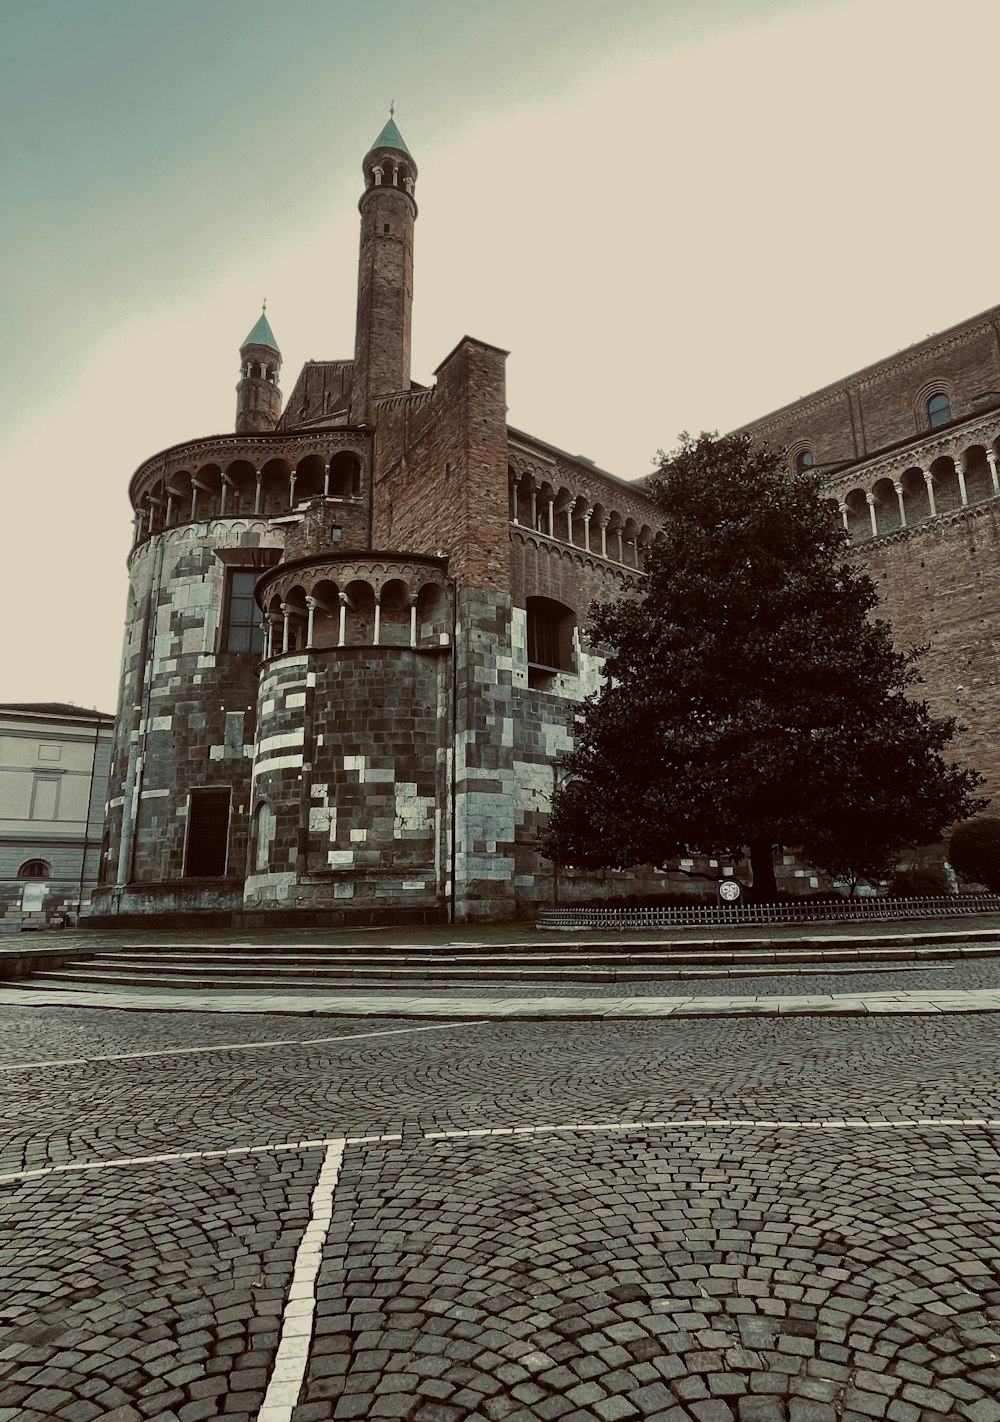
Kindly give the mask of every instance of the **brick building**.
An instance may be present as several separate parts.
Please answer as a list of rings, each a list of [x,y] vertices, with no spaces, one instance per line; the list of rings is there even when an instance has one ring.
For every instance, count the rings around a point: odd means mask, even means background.
[[[61,703],[0,704],[0,934],[76,921],[97,882],[105,802],[107,798],[114,716]]]
[[[929,645],[920,665],[926,683],[923,691],[936,713],[958,715],[962,727],[953,745],[955,756],[987,776],[988,793],[1000,793],[1000,307],[994,307],[743,427],[757,439],[786,450],[791,468],[817,467],[850,537],[852,553],[878,582],[881,604],[899,646]]]
[[[280,349],[264,313],[242,345],[235,433],[198,439],[156,454],[139,468],[129,485],[135,520],[121,693],[97,916],[219,912],[246,922],[278,913],[340,918],[502,919],[530,914],[540,905],[654,884],[651,875],[557,873],[535,850],[572,704],[598,686],[601,661],[581,637],[579,624],[593,598],[615,596],[628,586],[656,534],[656,512],[643,490],[506,424],[505,351],[467,336],[441,363],[429,388],[409,377],[416,165],[391,118],[365,158],[354,358],[306,364],[282,409]],[[977,399],[1000,388],[994,313],[942,337],[906,387],[911,425],[881,412],[875,368],[846,383],[850,396],[819,394],[812,424],[807,400],[760,423],[760,432],[789,442],[793,460],[829,464],[851,518],[867,471],[880,501],[885,458],[907,441],[933,464],[941,441],[976,434],[961,503],[940,499],[924,530],[911,505],[896,542],[958,540],[964,526],[991,527],[993,568],[999,566],[994,505],[982,476],[1000,428]],[[898,557],[886,524],[871,547],[876,559]],[[902,400],[904,356],[897,380],[883,383],[887,398]],[[940,424],[939,394],[949,397],[947,428]],[[991,630],[1000,636],[994,583]]]

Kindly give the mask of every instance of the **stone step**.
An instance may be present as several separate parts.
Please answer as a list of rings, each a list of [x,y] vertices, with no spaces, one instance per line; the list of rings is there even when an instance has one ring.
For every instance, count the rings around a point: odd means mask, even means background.
[[[315,991],[342,988],[455,988],[486,982],[569,984],[573,983],[682,982],[694,980],[732,980],[774,975],[771,967],[649,967],[624,965],[602,968],[491,967],[421,969],[401,964],[374,969],[338,966],[306,971],[275,966],[222,966],[206,961],[188,967],[147,965],[131,969],[110,964],[83,964],[39,971],[20,984],[27,987],[41,983],[67,987],[91,986],[197,990]],[[790,965],[781,971],[806,979],[820,975],[911,971],[918,965],[812,965]]]
[[[142,950],[103,948],[88,956],[87,961],[139,966],[204,963],[245,966],[248,961],[258,961],[272,968],[334,965],[373,966],[402,963],[426,969],[437,967],[510,965],[565,967],[638,965],[661,966],[737,966],[945,960],[1000,956],[1000,944],[949,943],[837,947],[824,944],[806,947],[734,949],[707,944],[689,948],[638,944],[582,944],[570,951],[535,946],[481,947],[454,946],[446,950],[409,945],[374,950],[364,945],[337,946],[290,945],[283,947],[229,944],[215,948],[204,945],[170,945]]]

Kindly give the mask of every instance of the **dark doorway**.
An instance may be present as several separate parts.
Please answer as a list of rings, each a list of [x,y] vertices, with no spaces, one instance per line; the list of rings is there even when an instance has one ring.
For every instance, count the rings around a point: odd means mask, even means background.
[[[226,869],[231,789],[194,789],[190,791],[185,877],[224,877]]]

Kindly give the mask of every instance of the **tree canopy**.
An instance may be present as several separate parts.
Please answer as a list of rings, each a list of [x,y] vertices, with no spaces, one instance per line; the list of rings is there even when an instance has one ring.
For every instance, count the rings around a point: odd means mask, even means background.
[[[961,878],[984,884],[991,893],[1000,893],[1000,819],[993,817],[981,817],[958,826],[951,838],[948,857],[952,867]]]
[[[604,685],[575,715],[575,747],[566,757],[542,850],[549,858],[582,868],[658,865],[694,852],[751,855],[757,898],[774,896],[773,846],[787,846],[832,875],[882,877],[901,848],[930,842],[983,805],[974,797],[982,777],[943,758],[956,726],[915,696],[917,650],[894,650],[888,623],[872,615],[879,599],[872,578],[846,561],[843,532],[833,511],[820,499],[817,475],[787,473],[777,452],[754,446],[746,435],[701,436],[662,460],[649,484],[662,512],[665,537],[650,550],[638,596],[592,607],[590,640],[607,653]]]

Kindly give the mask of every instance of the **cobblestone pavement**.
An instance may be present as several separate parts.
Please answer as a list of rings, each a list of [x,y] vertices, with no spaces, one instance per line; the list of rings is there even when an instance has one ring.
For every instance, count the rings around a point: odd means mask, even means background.
[[[315,1422],[375,1418],[420,1422],[630,1422],[866,1422],[1000,1422],[1000,1074],[996,1017],[727,1019],[687,1021],[457,1024],[0,1008],[0,1422],[206,1422]]]

